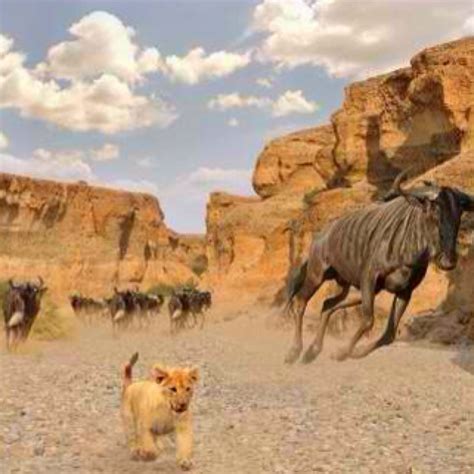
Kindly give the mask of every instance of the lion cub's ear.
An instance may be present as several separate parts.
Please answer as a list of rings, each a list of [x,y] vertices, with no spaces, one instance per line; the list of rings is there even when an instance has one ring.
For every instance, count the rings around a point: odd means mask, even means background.
[[[169,374],[166,369],[159,365],[160,364],[155,364],[152,368],[150,372],[150,377],[159,384],[160,384],[169,377]]]
[[[194,383],[198,382],[199,378],[199,369],[197,368],[190,368],[188,372],[190,378],[193,383]]]

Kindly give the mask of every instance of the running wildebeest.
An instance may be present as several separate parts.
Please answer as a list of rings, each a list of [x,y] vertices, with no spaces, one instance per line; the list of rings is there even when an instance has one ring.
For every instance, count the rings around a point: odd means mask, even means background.
[[[84,297],[79,294],[74,294],[69,297],[71,306],[77,318],[83,323],[88,324],[92,324],[93,320],[95,316],[103,314],[105,309],[106,304],[102,301],[96,300],[90,297]]]
[[[155,316],[159,313],[164,302],[164,297],[161,295],[155,295],[144,293],[137,291],[132,292],[133,303],[135,308],[134,312],[138,319],[140,325],[144,324],[147,325],[152,321],[154,316]]]
[[[407,190],[400,188],[407,173],[402,173],[395,181],[391,191],[383,203],[374,203],[363,209],[341,217],[330,224],[313,238],[308,258],[292,281],[287,308],[294,315],[295,323],[294,342],[285,359],[286,363],[293,363],[298,359],[303,348],[302,331],[303,316],[308,302],[325,281],[335,280],[340,292],[324,301],[317,334],[303,356],[303,362],[308,363],[314,360],[322,350],[324,335],[329,318],[336,310],[362,304],[362,317],[346,348],[337,355],[338,360],[364,357],[377,348],[393,342],[399,322],[409,303],[413,291],[425,277],[429,262],[433,261],[441,270],[451,270],[456,266],[457,258],[456,244],[462,213],[474,211],[474,197],[452,187],[440,186],[425,182],[423,187]],[[363,347],[356,347],[357,341],[372,328],[374,321],[374,302],[376,294],[385,289],[394,295],[392,308],[383,333],[373,342]],[[345,302],[351,287],[359,288],[360,296]]]
[[[200,329],[204,328],[205,321],[205,311],[211,307],[212,303],[212,297],[210,292],[208,291],[201,292],[196,290],[191,293],[190,298],[190,311],[193,317],[194,321],[194,325],[193,327],[197,325],[198,321],[197,320],[198,314],[201,318]]]
[[[26,340],[40,309],[41,299],[44,294],[47,290],[41,277],[38,277],[38,283],[27,282],[20,284],[15,284],[11,279],[3,303],[3,309],[5,324],[7,350]]]
[[[198,290],[185,288],[174,293],[171,297],[168,306],[170,318],[171,332],[173,333],[185,327],[186,322],[188,322],[188,326],[192,328],[198,324],[198,315],[201,319],[200,328],[204,328],[205,318],[205,310],[208,310],[212,304],[212,297],[209,291],[202,292]],[[192,319],[192,325],[189,325],[190,316]]]
[[[132,320],[136,309],[132,292],[130,290],[120,291],[116,288],[114,288],[114,295],[106,301],[110,313],[114,334],[116,330],[128,327]]]
[[[191,308],[191,303],[190,292],[180,291],[182,292],[175,292],[172,294],[168,303],[168,307],[170,320],[170,330],[172,334],[176,333],[179,329],[183,329],[188,318]]]

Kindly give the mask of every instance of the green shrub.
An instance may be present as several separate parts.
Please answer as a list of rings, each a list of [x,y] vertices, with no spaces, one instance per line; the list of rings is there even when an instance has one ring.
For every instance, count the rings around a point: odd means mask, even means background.
[[[174,287],[174,286],[168,284],[162,283],[160,283],[153,286],[148,289],[147,293],[153,294],[155,295],[168,296],[173,293]]]
[[[5,281],[0,281],[0,310],[2,313],[3,315],[3,302],[7,291],[9,287],[9,285],[8,281],[3,280]]]
[[[196,274],[199,277],[208,270],[208,260],[206,255],[200,255],[195,258],[191,264],[191,269],[195,275]]]
[[[40,311],[33,325],[31,332],[32,337],[39,340],[47,340],[47,341],[66,338],[71,335],[73,328],[73,320],[58,309],[58,307],[47,298],[43,298]]]
[[[303,197],[303,203],[308,207],[312,205],[315,197],[321,190],[318,188],[314,188],[314,189],[305,193]]]
[[[149,288],[147,292],[151,294],[160,295],[165,297],[169,296],[174,292],[180,291],[188,289],[197,289],[197,281],[191,279],[186,282],[173,285],[162,283],[157,284]]]

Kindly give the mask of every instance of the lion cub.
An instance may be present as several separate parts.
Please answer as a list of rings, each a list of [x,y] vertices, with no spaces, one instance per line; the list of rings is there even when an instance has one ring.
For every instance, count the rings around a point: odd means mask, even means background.
[[[193,389],[198,379],[198,368],[165,368],[156,363],[152,368],[149,379],[132,382],[132,369],[138,358],[137,352],[123,368],[122,377],[122,393],[121,414],[127,437],[128,444],[134,459],[153,460],[157,457],[162,449],[162,444],[159,437],[174,432],[176,436],[177,458],[178,465],[184,470],[189,470],[192,466],[191,458],[193,443],[192,416],[189,407],[193,394]]]

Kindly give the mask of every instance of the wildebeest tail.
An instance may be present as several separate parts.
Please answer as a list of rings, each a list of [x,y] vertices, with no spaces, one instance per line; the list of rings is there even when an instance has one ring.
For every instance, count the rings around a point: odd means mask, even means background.
[[[128,386],[132,383],[132,371],[133,367],[136,363],[137,362],[139,357],[139,353],[135,352],[124,366],[122,370],[122,394]]]
[[[285,313],[290,309],[293,299],[303,286],[307,273],[308,261],[306,260],[297,270],[292,273],[294,274],[290,276],[287,289],[288,299],[287,303],[285,307]]]

